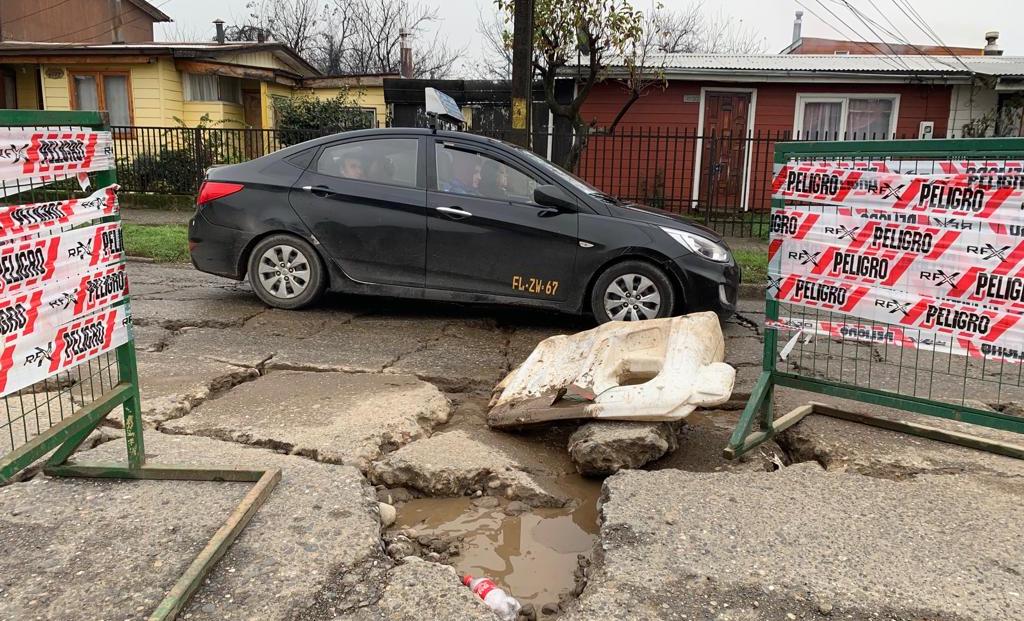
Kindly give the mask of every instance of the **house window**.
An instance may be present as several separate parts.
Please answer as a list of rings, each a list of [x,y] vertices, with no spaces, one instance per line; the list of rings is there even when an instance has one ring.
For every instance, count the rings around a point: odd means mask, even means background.
[[[826,140],[887,138],[895,133],[899,99],[897,95],[797,95],[795,130],[801,138]]]
[[[16,85],[16,79],[13,71],[5,69],[2,72],[2,84],[0,84],[0,107],[11,109],[17,109]]]
[[[107,111],[111,126],[127,126],[132,124],[132,108],[129,75],[124,72],[72,72],[70,76],[72,81],[72,99],[75,110],[92,110]]]
[[[241,104],[241,82],[239,78],[209,74],[203,74],[185,73],[184,78],[184,96],[186,101],[214,101]]]

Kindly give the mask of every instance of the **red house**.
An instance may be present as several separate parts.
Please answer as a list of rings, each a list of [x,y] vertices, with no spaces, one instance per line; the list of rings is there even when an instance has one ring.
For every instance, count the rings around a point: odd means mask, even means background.
[[[675,211],[696,208],[740,212],[767,206],[765,184],[772,168],[772,145],[779,139],[879,139],[960,136],[966,125],[981,115],[1013,104],[1008,96],[1024,90],[1024,58],[997,56],[902,56],[827,54],[732,55],[667,54],[661,59],[666,85],[649,88],[629,109],[611,136],[601,136],[629,96],[621,80],[625,68],[609,67],[608,79],[594,87],[582,110],[584,119],[593,124],[595,134],[581,159],[579,173],[611,193],[656,203]]]

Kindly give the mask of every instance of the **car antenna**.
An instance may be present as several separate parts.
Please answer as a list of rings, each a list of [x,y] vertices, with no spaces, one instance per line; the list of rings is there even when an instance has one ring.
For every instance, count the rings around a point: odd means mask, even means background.
[[[460,108],[452,97],[432,87],[426,87],[425,92],[425,112],[428,118],[428,126],[436,135],[439,122],[444,121],[461,126],[467,124]]]

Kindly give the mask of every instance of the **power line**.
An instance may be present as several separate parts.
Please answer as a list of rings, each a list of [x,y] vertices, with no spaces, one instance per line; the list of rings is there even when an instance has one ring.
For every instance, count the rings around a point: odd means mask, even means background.
[[[856,37],[866,44],[871,46],[885,59],[893,58],[899,64],[888,63],[898,70],[903,69],[912,72],[911,68],[902,60],[890,53],[888,54],[875,43],[868,40],[864,37],[854,28],[848,24],[844,24],[848,29],[854,33]],[[820,0],[816,0],[819,5],[835,18],[838,22],[843,23],[843,19]]]
[[[905,8],[899,0],[892,0],[893,2],[908,19],[930,38],[961,64],[969,73],[974,74],[973,69],[965,63],[961,57],[953,52],[951,48],[945,44],[919,13],[909,3],[904,0]],[[913,13],[914,17],[909,14]]]
[[[833,0],[838,3],[840,1],[877,36],[879,35],[872,29],[870,24],[874,24],[877,27],[884,33],[902,43],[914,49],[927,62],[935,63],[948,69],[957,70],[957,67],[944,62],[937,58],[927,54],[920,48],[916,45],[910,42],[888,18],[882,15],[897,32],[897,34],[892,31],[887,29],[881,24],[873,19],[865,13],[857,9],[847,0]],[[873,0],[868,0],[877,11],[878,9]],[[887,44],[890,48],[892,50],[891,45]]]
[[[54,42],[59,39],[69,37],[78,33],[85,32],[97,27],[100,27],[113,20],[107,19],[83,28],[56,36],[49,39],[44,40],[44,42]],[[132,19],[122,22],[120,28],[150,16],[147,14],[143,13]],[[98,37],[115,31],[118,27],[112,27],[107,30],[101,32],[94,35]],[[168,4],[171,0],[166,0],[156,7],[158,10]]]
[[[823,19],[814,11],[800,0],[795,0],[797,4],[813,16],[833,30],[835,32],[845,39],[849,39],[850,35],[841,31],[835,26],[828,21]],[[898,70],[902,68],[890,62],[885,58],[883,58],[890,66]]]
[[[61,0],[60,2],[54,5],[47,6],[12,19],[3,20],[5,25],[22,20],[59,7],[71,1],[72,0]]]

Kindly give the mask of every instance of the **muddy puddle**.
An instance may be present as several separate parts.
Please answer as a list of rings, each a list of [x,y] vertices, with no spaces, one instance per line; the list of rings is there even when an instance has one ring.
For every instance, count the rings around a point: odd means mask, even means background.
[[[533,603],[539,613],[544,604],[557,603],[561,594],[571,593],[576,585],[574,573],[579,565],[578,554],[590,559],[599,528],[597,506],[602,483],[580,478],[572,483],[573,495],[577,500],[574,507],[555,509],[533,509],[517,515],[506,513],[507,502],[489,498],[428,498],[412,500],[398,507],[395,529],[411,529],[422,535],[461,539],[459,553],[448,560],[461,574],[486,575],[492,578],[523,604]]]

